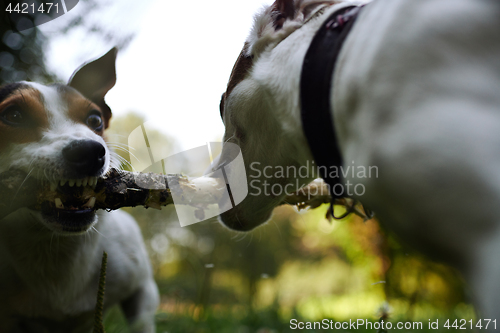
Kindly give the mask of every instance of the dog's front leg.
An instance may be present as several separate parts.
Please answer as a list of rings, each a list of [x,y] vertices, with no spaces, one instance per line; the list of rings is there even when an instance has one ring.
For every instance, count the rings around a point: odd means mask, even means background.
[[[157,287],[153,280],[148,280],[135,292],[128,298],[121,302],[121,308],[128,322],[131,332],[136,333],[155,333],[155,313],[159,303]]]

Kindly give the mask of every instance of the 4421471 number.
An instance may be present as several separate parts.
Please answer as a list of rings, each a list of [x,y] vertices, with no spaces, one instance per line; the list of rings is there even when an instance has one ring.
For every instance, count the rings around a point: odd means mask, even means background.
[[[445,323],[443,327],[448,329],[469,330],[476,328],[480,330],[485,329],[492,328],[496,330],[497,326],[496,325],[496,319],[480,319],[476,322],[473,322],[473,320],[457,319],[452,322],[449,318]]]
[[[9,3],[5,10],[6,12],[13,13],[13,12],[18,13],[26,14],[45,13],[50,14],[52,10],[56,12],[54,13],[59,13],[59,3],[53,3],[45,2],[36,7],[34,3],[28,4],[30,3],[18,3],[14,6],[12,6],[12,3]]]

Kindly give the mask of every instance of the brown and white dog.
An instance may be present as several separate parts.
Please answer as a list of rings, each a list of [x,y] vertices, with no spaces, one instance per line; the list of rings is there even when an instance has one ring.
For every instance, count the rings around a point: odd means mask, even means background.
[[[93,209],[95,198],[89,198],[83,202],[63,202],[59,199],[41,211],[23,208],[0,220],[0,332],[89,332],[92,326],[102,253],[106,251],[108,256],[105,309],[119,303],[134,332],[155,332],[154,316],[159,300],[158,292],[140,230],[131,216],[121,211],[96,213]],[[116,160],[104,137],[104,131],[109,125],[111,111],[104,101],[104,95],[116,84],[115,69],[116,48],[104,56],[81,67],[67,85],[56,84],[48,86],[30,82],[8,84],[0,88],[0,173],[11,168],[24,170],[31,177],[51,183],[51,190],[69,193],[83,186],[95,186],[97,178],[106,173]]]
[[[434,258],[448,262],[460,270],[472,288],[476,302],[489,319],[500,319],[500,219],[497,213],[500,192],[500,3],[487,0],[375,0],[363,8],[341,48],[333,75],[329,98],[337,142],[346,167],[352,164],[378,167],[378,177],[357,178],[347,172],[344,179],[364,186],[365,192],[354,197],[373,210],[385,226],[397,233],[401,239]],[[248,179],[254,187],[264,183],[264,167],[311,166],[312,154],[303,130],[301,119],[300,79],[305,55],[316,33],[331,14],[354,3],[341,1],[277,0],[256,15],[254,26],[235,65],[221,103],[221,111],[226,129],[224,139],[241,146],[247,171],[257,169]],[[266,195],[262,187],[256,196],[251,194],[237,207],[221,215],[220,220],[230,228],[241,231],[250,230],[266,222],[286,194]],[[310,176],[295,180],[295,174],[265,179],[268,187],[275,185],[306,184],[314,178]]]

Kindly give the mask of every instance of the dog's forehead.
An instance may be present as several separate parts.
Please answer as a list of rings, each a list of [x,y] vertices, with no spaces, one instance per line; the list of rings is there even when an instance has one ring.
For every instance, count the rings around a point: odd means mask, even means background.
[[[0,103],[8,102],[10,99],[18,97],[27,98],[40,99],[40,92],[35,89],[31,86],[29,82],[25,82],[21,82],[11,83],[0,87]]]
[[[8,97],[20,90],[27,87],[25,84],[18,82],[16,83],[11,83],[0,87],[0,103],[1,103]]]
[[[63,119],[70,119],[77,122],[82,121],[90,110],[95,109],[99,109],[99,107],[85,97],[75,89],[66,85],[61,84],[43,85],[38,83],[26,82],[25,84],[39,92],[45,109],[45,111],[52,122],[56,122]]]
[[[40,99],[44,106],[45,111],[49,117],[63,117],[67,107],[63,97],[64,93],[59,85],[53,85],[47,86],[42,84],[31,82],[22,82],[36,91],[40,93]]]

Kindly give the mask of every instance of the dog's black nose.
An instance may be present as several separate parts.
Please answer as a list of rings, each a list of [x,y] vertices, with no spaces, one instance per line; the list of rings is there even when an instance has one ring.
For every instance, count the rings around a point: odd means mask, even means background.
[[[66,146],[62,151],[62,154],[69,168],[76,173],[78,177],[93,176],[97,176],[104,165],[106,151],[103,145],[98,142],[91,140],[80,140],[78,141],[73,141]]]

